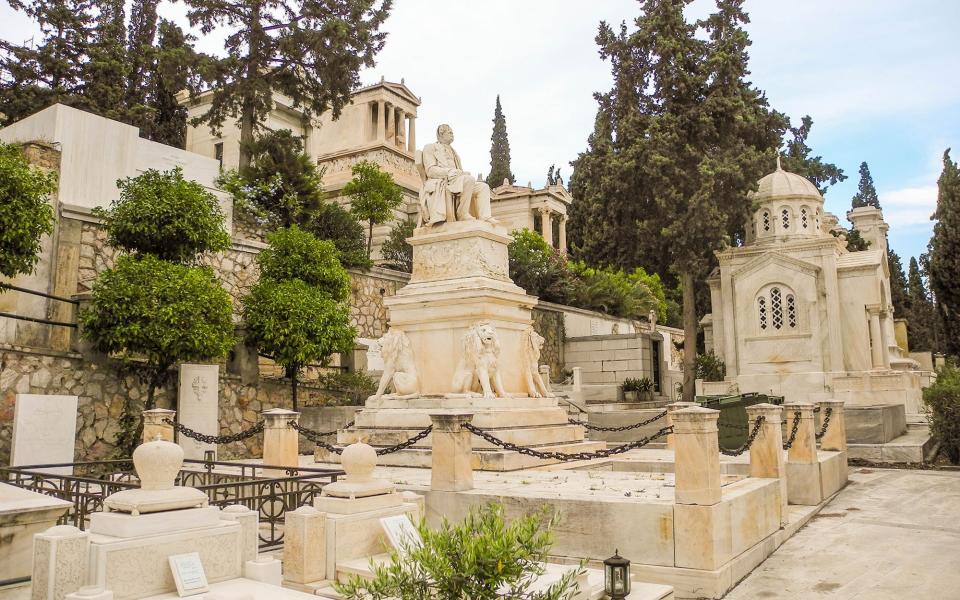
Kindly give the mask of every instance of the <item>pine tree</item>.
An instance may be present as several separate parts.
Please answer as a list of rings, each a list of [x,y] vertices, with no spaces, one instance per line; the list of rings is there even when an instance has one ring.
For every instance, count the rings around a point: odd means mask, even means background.
[[[933,327],[934,309],[918,263],[917,258],[911,257],[909,265],[908,286],[908,310],[906,314],[908,321],[908,334],[909,346],[911,350],[933,350]]]
[[[960,288],[957,284],[960,279],[960,172],[956,163],[950,157],[949,148],[943,154],[943,169],[938,181],[938,197],[936,210],[931,218],[936,221],[930,245],[930,286],[936,297],[937,305],[943,327],[941,338],[944,343],[943,349],[949,354],[954,355],[960,354]]]
[[[813,123],[812,118],[808,115],[802,118],[800,126],[796,127],[789,127],[789,132],[792,138],[786,142],[786,155],[782,158],[783,168],[788,171],[804,176],[816,185],[821,194],[825,194],[829,187],[848,178],[841,169],[834,164],[823,162],[822,156],[810,156],[812,150],[807,142]]]
[[[487,184],[492,188],[502,186],[505,179],[512,185],[515,180],[510,168],[510,150],[505,118],[503,113],[499,95],[497,95],[493,123],[493,130],[491,138],[490,163],[491,169],[486,179]]]
[[[859,169],[859,173],[860,177],[857,194],[853,196],[852,203],[852,208],[868,206],[872,206],[879,209],[880,205],[878,195],[874,185],[867,162],[861,162]]]
[[[157,12],[158,0],[134,0],[131,9],[130,21],[127,33],[126,47],[129,60],[129,67],[125,98],[127,106],[133,109],[139,106],[146,106],[148,94],[150,90],[154,55],[154,45],[158,29],[158,17]]]
[[[222,25],[232,29],[225,42],[226,58],[219,61],[218,81],[212,92],[210,109],[198,119],[215,130],[220,128],[228,117],[238,117],[241,143],[239,169],[247,168],[251,159],[246,149],[253,142],[255,131],[265,120],[273,106],[275,93],[283,94],[308,116],[331,109],[333,118],[339,118],[342,107],[351,100],[351,93],[359,84],[359,69],[374,66],[374,56],[383,48],[386,34],[379,29],[389,14],[392,0],[272,0],[186,0],[190,22],[205,34]]]
[[[82,98],[83,86],[83,71],[94,21],[92,0],[34,0],[30,3],[19,0],[7,0],[13,9],[22,11],[37,22],[41,32],[40,43],[25,42],[22,46],[0,39],[0,104],[7,123],[21,119],[55,103],[78,104]]]
[[[83,71],[83,109],[108,118],[129,122],[129,113],[126,109],[125,97],[128,68],[125,38],[125,17],[123,0],[111,0],[107,2],[98,2],[100,12],[97,17],[93,37],[93,41],[88,50],[89,60],[85,63]]]
[[[888,247],[887,257],[890,275],[891,301],[894,308],[894,314],[899,318],[909,318],[909,306],[907,282],[900,257],[895,251]],[[915,259],[911,258],[911,263],[915,262]]]

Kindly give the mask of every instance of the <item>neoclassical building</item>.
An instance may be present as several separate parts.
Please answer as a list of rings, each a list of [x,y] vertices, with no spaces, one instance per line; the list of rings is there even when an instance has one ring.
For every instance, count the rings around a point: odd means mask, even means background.
[[[563,185],[550,185],[541,189],[536,189],[531,186],[516,186],[505,180],[502,186],[492,189],[491,206],[492,214],[506,227],[510,230],[526,228],[540,233],[548,244],[564,253],[567,251],[566,233],[568,209],[573,199]]]
[[[855,405],[903,403],[908,414],[920,412],[920,377],[915,362],[905,357],[895,340],[887,258],[886,224],[879,209],[864,206],[848,213],[847,217],[870,244],[866,251],[847,252],[845,238],[830,234],[838,219],[824,211],[824,200],[814,185],[805,178],[783,170],[778,163],[777,170],[761,179],[752,199],[756,207],[744,246],[729,248],[718,253],[719,265],[709,277],[712,311],[703,320],[707,349],[715,351],[727,365],[726,385],[742,392],[760,392],[784,395],[787,400],[811,400],[831,396]]]

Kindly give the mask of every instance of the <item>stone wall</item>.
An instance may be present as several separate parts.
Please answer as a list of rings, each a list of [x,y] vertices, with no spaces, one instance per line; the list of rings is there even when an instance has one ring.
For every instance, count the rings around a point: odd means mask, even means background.
[[[532,315],[534,328],[545,340],[541,354],[540,365],[550,365],[550,375],[552,381],[558,382],[564,380],[565,360],[564,353],[565,331],[563,313],[553,310],[538,308],[534,308]]]

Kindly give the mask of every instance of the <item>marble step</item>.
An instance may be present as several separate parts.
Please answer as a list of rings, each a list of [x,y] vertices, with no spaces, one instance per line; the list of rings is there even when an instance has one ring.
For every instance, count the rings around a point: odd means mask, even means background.
[[[493,428],[556,425],[566,424],[569,417],[566,407],[555,406],[547,408],[509,408],[505,407],[495,408],[457,409],[397,409],[365,408],[353,415],[356,427],[385,428],[410,428],[423,429],[431,424],[430,414],[436,414],[446,412],[472,412],[473,416],[472,424],[482,428]]]
[[[860,444],[848,443],[848,457],[883,463],[921,463],[928,459],[935,443],[928,430],[920,429],[910,429],[905,433],[885,443],[869,444]]]
[[[529,427],[515,427],[504,429],[489,429],[490,433],[507,442],[532,447],[554,444],[582,441],[584,437],[584,428],[579,425],[564,424]],[[354,427],[347,430],[340,430],[337,435],[337,444],[346,445],[362,441],[374,446],[389,446],[398,444],[406,441],[421,431],[421,427],[411,429]],[[474,434],[472,438],[473,449],[488,449],[496,447]],[[432,433],[418,442],[413,448],[432,448]]]
[[[487,398],[480,396],[452,395],[426,395],[407,398],[390,395],[385,395],[380,398],[371,397],[366,400],[364,406],[368,409],[451,409],[464,410],[471,409],[475,410],[484,409],[533,409],[554,408],[559,405],[559,400],[555,397],[538,398],[524,397],[496,398]]]

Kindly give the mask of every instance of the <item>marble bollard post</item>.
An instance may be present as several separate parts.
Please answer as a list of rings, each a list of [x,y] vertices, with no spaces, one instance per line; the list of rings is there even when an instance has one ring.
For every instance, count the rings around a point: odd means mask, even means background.
[[[163,422],[166,420],[173,422],[176,416],[176,411],[159,408],[147,410],[142,412],[144,423],[142,442],[145,443],[155,441],[158,434],[161,440],[170,442],[174,442],[174,425]]]
[[[283,577],[285,581],[303,585],[316,581],[327,579],[326,573],[325,516],[311,505],[305,505],[286,513],[284,529],[284,538]]]
[[[788,459],[789,463],[808,464],[814,464],[818,462],[815,433],[816,435],[814,405],[809,403],[790,403],[783,405],[784,411],[784,418],[788,439],[793,426],[796,412],[800,412],[800,421],[796,436],[788,452]]]
[[[721,501],[721,483],[717,423],[719,411],[704,408],[697,406],[678,410],[671,414],[675,438],[675,503],[694,505],[714,505]]]
[[[548,396],[553,394],[551,384],[551,380],[550,365],[539,365],[539,371],[548,395]]]
[[[582,391],[582,367],[572,367],[572,391]]]
[[[818,403],[821,409],[820,416],[821,420],[825,418],[827,408],[831,409],[830,421],[821,441],[821,449],[827,451],[834,451],[847,452],[847,442],[845,429],[844,408],[844,402],[841,400],[825,400]]]
[[[788,515],[788,493],[784,455],[782,448],[783,443],[782,432],[782,407],[767,403],[762,403],[746,407],[748,427],[752,428],[756,419],[762,416],[764,419],[757,436],[749,449],[750,465],[750,476],[758,478],[775,478],[779,480],[781,512],[780,519],[781,526],[786,524]]]
[[[673,424],[671,414],[679,410],[690,407],[699,406],[697,403],[689,402],[676,402],[667,405],[666,409],[667,413],[665,417],[665,426],[668,427]],[[668,433],[666,439],[666,449],[674,449],[675,446],[674,433]]]
[[[239,523],[241,527],[241,560],[244,564],[257,558],[259,550],[259,513],[240,504],[233,504],[222,509],[220,516],[221,520],[227,520]]]
[[[31,600],[64,600],[66,595],[78,591],[86,582],[89,548],[89,534],[69,525],[62,525],[52,527],[34,536],[34,559],[32,577]]]
[[[432,435],[431,491],[463,491],[473,489],[472,452],[471,433],[462,426],[471,422],[473,417],[473,413],[430,414],[433,427]]]
[[[263,461],[264,465],[291,467],[299,467],[298,432],[289,425],[291,421],[296,422],[300,413],[285,409],[275,408],[260,413],[264,420]],[[268,473],[275,476],[283,476],[283,473],[275,469],[267,469]]]

